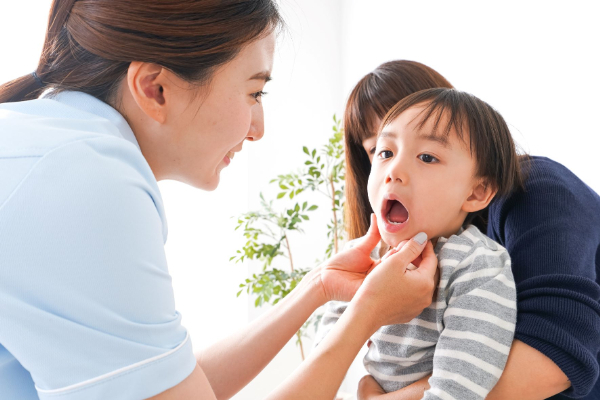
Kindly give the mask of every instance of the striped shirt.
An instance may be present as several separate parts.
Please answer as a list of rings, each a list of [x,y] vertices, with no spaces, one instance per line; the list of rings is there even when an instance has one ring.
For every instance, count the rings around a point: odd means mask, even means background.
[[[431,387],[425,394],[424,399],[462,400],[467,399],[484,399],[497,382],[503,371],[514,335],[516,319],[516,292],[508,251],[472,226],[447,239],[440,237],[435,249],[439,261],[440,279],[435,301],[418,316],[408,323],[381,327],[372,337],[370,346],[364,360],[365,367],[386,392],[396,391],[430,374],[429,383]],[[317,336],[322,338],[332,327],[346,307],[347,303],[330,301],[322,318]]]

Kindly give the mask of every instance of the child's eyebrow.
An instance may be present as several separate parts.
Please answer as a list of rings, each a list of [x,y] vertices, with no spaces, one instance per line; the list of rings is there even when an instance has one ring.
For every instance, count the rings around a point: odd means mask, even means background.
[[[393,132],[386,131],[383,131],[379,134],[378,138],[391,138],[396,139],[397,137],[397,135]]]
[[[416,137],[421,140],[426,140],[435,142],[441,145],[446,148],[451,149],[451,146],[447,136],[445,135],[436,135],[433,133],[426,134],[420,134]],[[379,134],[378,139],[384,138],[388,138],[397,139],[396,133],[388,131],[383,131]]]
[[[426,134],[420,134],[418,135],[418,139],[422,140],[426,140],[435,142],[441,145],[446,148],[450,149],[451,147],[450,143],[448,139],[447,135],[436,135],[433,133],[430,133]]]

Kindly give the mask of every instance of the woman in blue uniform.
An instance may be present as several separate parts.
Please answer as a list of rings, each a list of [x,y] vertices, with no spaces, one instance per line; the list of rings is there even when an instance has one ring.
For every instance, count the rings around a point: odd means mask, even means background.
[[[271,396],[278,399],[331,399],[358,350],[380,325],[409,321],[431,302],[437,263],[430,244],[422,234],[376,268],[369,254],[380,238],[375,224],[358,246],[331,259],[308,274],[291,295],[240,332],[195,355],[175,303],[163,247],[167,230],[158,179],[175,179],[208,191],[217,188],[220,173],[247,141],[258,141],[263,135],[262,91],[271,74],[275,32],[282,21],[272,0],[54,0],[42,55],[36,71],[0,86],[0,399],[210,399],[231,397],[257,375],[277,353],[318,306],[330,300],[353,300],[348,310],[324,343]],[[418,270],[407,271],[405,267],[422,252],[423,259]]]

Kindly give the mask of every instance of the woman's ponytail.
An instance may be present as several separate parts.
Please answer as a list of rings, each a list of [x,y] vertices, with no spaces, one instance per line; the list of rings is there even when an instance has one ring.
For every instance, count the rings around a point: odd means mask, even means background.
[[[111,104],[119,84],[126,75],[129,64],[133,61],[153,63],[163,66],[187,81],[201,84],[208,82],[217,67],[233,59],[244,46],[281,26],[282,22],[275,0],[183,0],[175,1],[153,0],[54,0],[51,7],[44,46],[36,71],[0,86],[0,103],[34,99],[47,89],[51,89],[56,93],[66,90],[78,90]]]
[[[57,38],[67,19],[75,0],[54,0],[50,11],[47,31],[40,60],[36,71],[1,85],[0,86],[0,103],[14,102],[33,99],[37,98],[49,85],[44,81],[44,67],[47,65],[52,54],[52,44],[55,43]]]

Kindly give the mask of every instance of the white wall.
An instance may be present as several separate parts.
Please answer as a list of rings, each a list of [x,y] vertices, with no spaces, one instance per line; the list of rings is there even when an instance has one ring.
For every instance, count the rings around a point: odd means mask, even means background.
[[[600,109],[600,80],[597,75],[600,70],[600,26],[597,19],[599,7],[596,1],[561,2],[553,1],[447,1],[347,0],[344,4],[342,63],[344,67],[343,91],[347,94],[358,79],[381,63],[392,59],[406,59],[419,61],[434,68],[448,79],[455,87],[472,93],[491,104],[503,115],[511,127],[515,138],[530,154],[550,157],[566,165],[594,189],[600,193],[600,162],[597,154],[600,149],[600,129],[596,120]]]
[[[458,88],[472,92],[498,109],[512,126],[517,139],[530,153],[549,156],[565,164],[598,192],[600,185],[597,138],[600,134],[596,117],[600,108],[599,45],[600,31],[592,1],[571,3],[505,1],[500,2],[363,0],[281,0],[283,13],[289,26],[278,47],[272,81],[265,90],[266,134],[260,143],[247,143],[244,150],[223,173],[220,187],[213,193],[202,192],[174,182],[160,182],[169,224],[169,238],[166,248],[178,305],[197,350],[244,324],[257,313],[244,296],[235,299],[238,284],[254,266],[233,265],[227,260],[242,243],[239,233],[233,231],[235,220],[228,218],[257,207],[259,191],[271,193],[267,183],[273,176],[297,167],[303,158],[301,146],[320,146],[330,134],[331,115],[342,112],[346,96],[358,79],[384,61],[403,58],[420,61],[438,70]],[[0,6],[1,82],[33,71],[39,58],[50,0],[31,0],[27,2],[2,2]],[[295,345],[288,345],[267,369],[235,398],[241,400],[260,398],[292,371],[299,359]],[[303,238],[291,237],[297,265],[310,265],[324,250],[324,229],[312,226]]]

